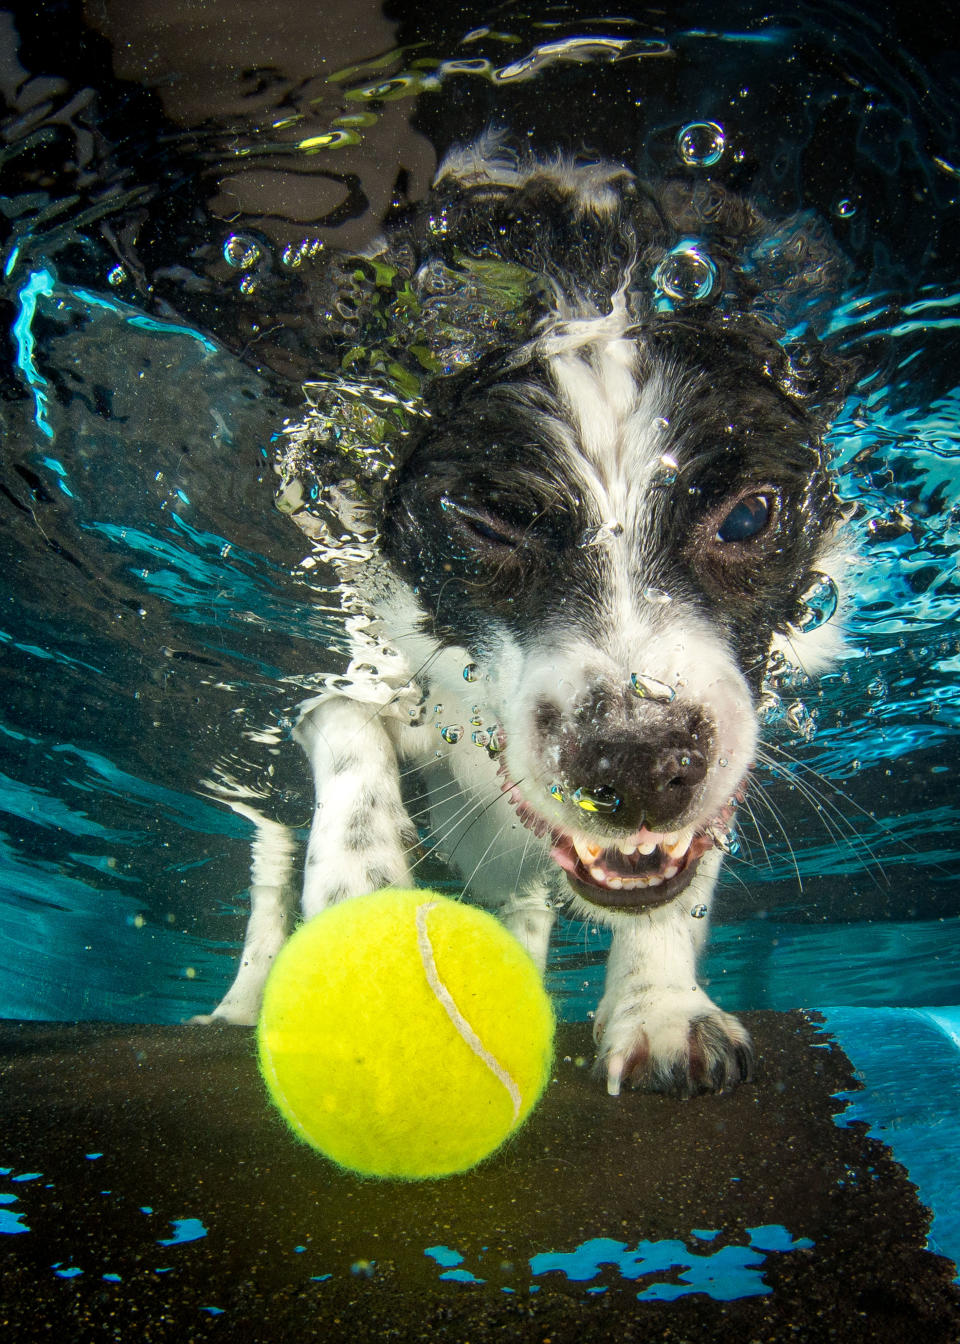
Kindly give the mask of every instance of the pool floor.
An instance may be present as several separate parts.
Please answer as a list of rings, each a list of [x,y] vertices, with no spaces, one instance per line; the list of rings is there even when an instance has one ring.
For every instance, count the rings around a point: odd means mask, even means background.
[[[680,1101],[634,1093],[610,1099],[590,1073],[591,1045],[586,1026],[561,1027],[552,1084],[527,1127],[491,1160],[466,1175],[413,1185],[361,1180],[339,1170],[291,1137],[266,1101],[248,1032],[229,1029],[18,1023],[0,1024],[0,1319],[5,1341],[60,1336],[73,1340],[333,1340],[578,1341],[906,1341],[955,1342],[960,1335],[960,1298],[954,1262],[927,1249],[929,1213],[886,1144],[868,1135],[866,1122],[835,1123],[856,1083],[847,1057],[804,1014],[747,1014],[761,1056],[757,1079],[728,1095]]]

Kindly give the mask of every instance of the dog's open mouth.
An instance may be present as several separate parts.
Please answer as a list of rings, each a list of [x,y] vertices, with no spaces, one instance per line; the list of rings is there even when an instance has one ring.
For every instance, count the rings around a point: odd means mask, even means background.
[[[605,848],[570,834],[555,833],[551,856],[565,871],[575,892],[596,904],[616,908],[630,908],[663,903],[672,899],[690,883],[701,856],[714,846],[714,840],[704,832],[687,831],[661,834],[642,830],[619,844]]]
[[[667,903],[685,889],[692,880],[701,857],[713,847],[723,847],[735,811],[731,801],[709,825],[665,833],[642,829],[608,847],[551,824],[522,798],[517,787],[506,777],[502,786],[523,825],[541,837],[550,832],[553,842],[550,856],[565,871],[572,890],[591,903],[611,909],[634,910]]]

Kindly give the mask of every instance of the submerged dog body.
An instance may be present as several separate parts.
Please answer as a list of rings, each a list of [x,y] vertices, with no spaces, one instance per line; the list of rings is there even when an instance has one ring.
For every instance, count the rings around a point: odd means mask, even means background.
[[[392,226],[384,244],[349,273],[360,299],[330,303],[327,325],[360,344],[355,317],[366,308],[379,312],[381,341],[352,397],[404,405],[406,420],[388,419],[376,455],[332,446],[331,422],[344,408],[343,391],[328,390],[295,438],[299,480],[311,473],[326,525],[307,509],[298,521],[329,539],[333,523],[368,529],[364,564],[349,547],[341,578],[363,615],[354,618],[358,648],[348,672],[305,705],[295,734],[310,760],[317,793],[302,898],[304,916],[369,889],[413,883],[417,836],[400,777],[419,766],[432,829],[475,897],[495,907],[542,967],[557,907],[612,927],[613,939],[595,1033],[610,1092],[626,1081],[679,1092],[725,1088],[751,1072],[749,1035],[696,984],[696,966],[724,845],[758,748],[757,707],[771,649],[783,641],[806,670],[823,660],[823,631],[806,634],[804,596],[824,566],[840,516],[821,441],[843,379],[815,337],[817,308],[836,280],[837,260],[808,220],[771,225],[739,199],[701,180],[642,187],[619,165],[525,161],[489,139],[449,157],[426,207]],[[264,978],[289,923],[289,836],[259,818],[249,928],[239,976],[214,1017],[254,1020]],[[409,347],[431,373],[415,390],[396,363]],[[406,344],[382,333],[405,322],[415,335]],[[470,332],[469,360],[458,358],[457,335]]]

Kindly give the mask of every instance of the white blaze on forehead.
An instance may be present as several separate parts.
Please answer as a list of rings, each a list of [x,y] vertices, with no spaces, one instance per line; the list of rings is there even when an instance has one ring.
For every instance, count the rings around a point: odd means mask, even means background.
[[[599,341],[552,355],[549,362],[551,377],[571,434],[571,468],[584,487],[584,503],[604,521],[617,521],[630,530],[637,528],[652,479],[666,446],[663,419],[668,408],[666,379],[657,371],[638,378],[635,344],[625,337]]]

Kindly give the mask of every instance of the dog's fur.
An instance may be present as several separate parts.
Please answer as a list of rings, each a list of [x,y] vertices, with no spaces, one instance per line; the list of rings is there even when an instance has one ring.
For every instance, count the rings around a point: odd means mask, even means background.
[[[316,386],[308,416],[288,431],[279,460],[284,501],[337,567],[357,651],[349,669],[304,706],[294,734],[311,762],[317,794],[302,897],[303,916],[367,890],[414,884],[417,835],[401,783],[407,761],[420,767],[433,832],[475,897],[495,907],[542,967],[557,907],[612,927],[613,941],[595,1033],[610,1092],[626,1082],[685,1093],[726,1088],[751,1073],[749,1034],[699,987],[695,973],[725,839],[758,748],[757,706],[770,650],[782,646],[808,671],[825,660],[828,627],[806,635],[802,595],[830,551],[840,517],[821,441],[845,381],[816,331],[843,271],[827,240],[808,218],[771,223],[742,199],[695,175],[649,187],[618,165],[524,158],[491,136],[448,157],[427,205],[395,220],[369,256],[329,263],[322,338],[335,374]],[[291,836],[222,779],[219,792],[256,822],[250,921],[238,977],[212,1018],[255,1021],[264,979],[290,924]]]

